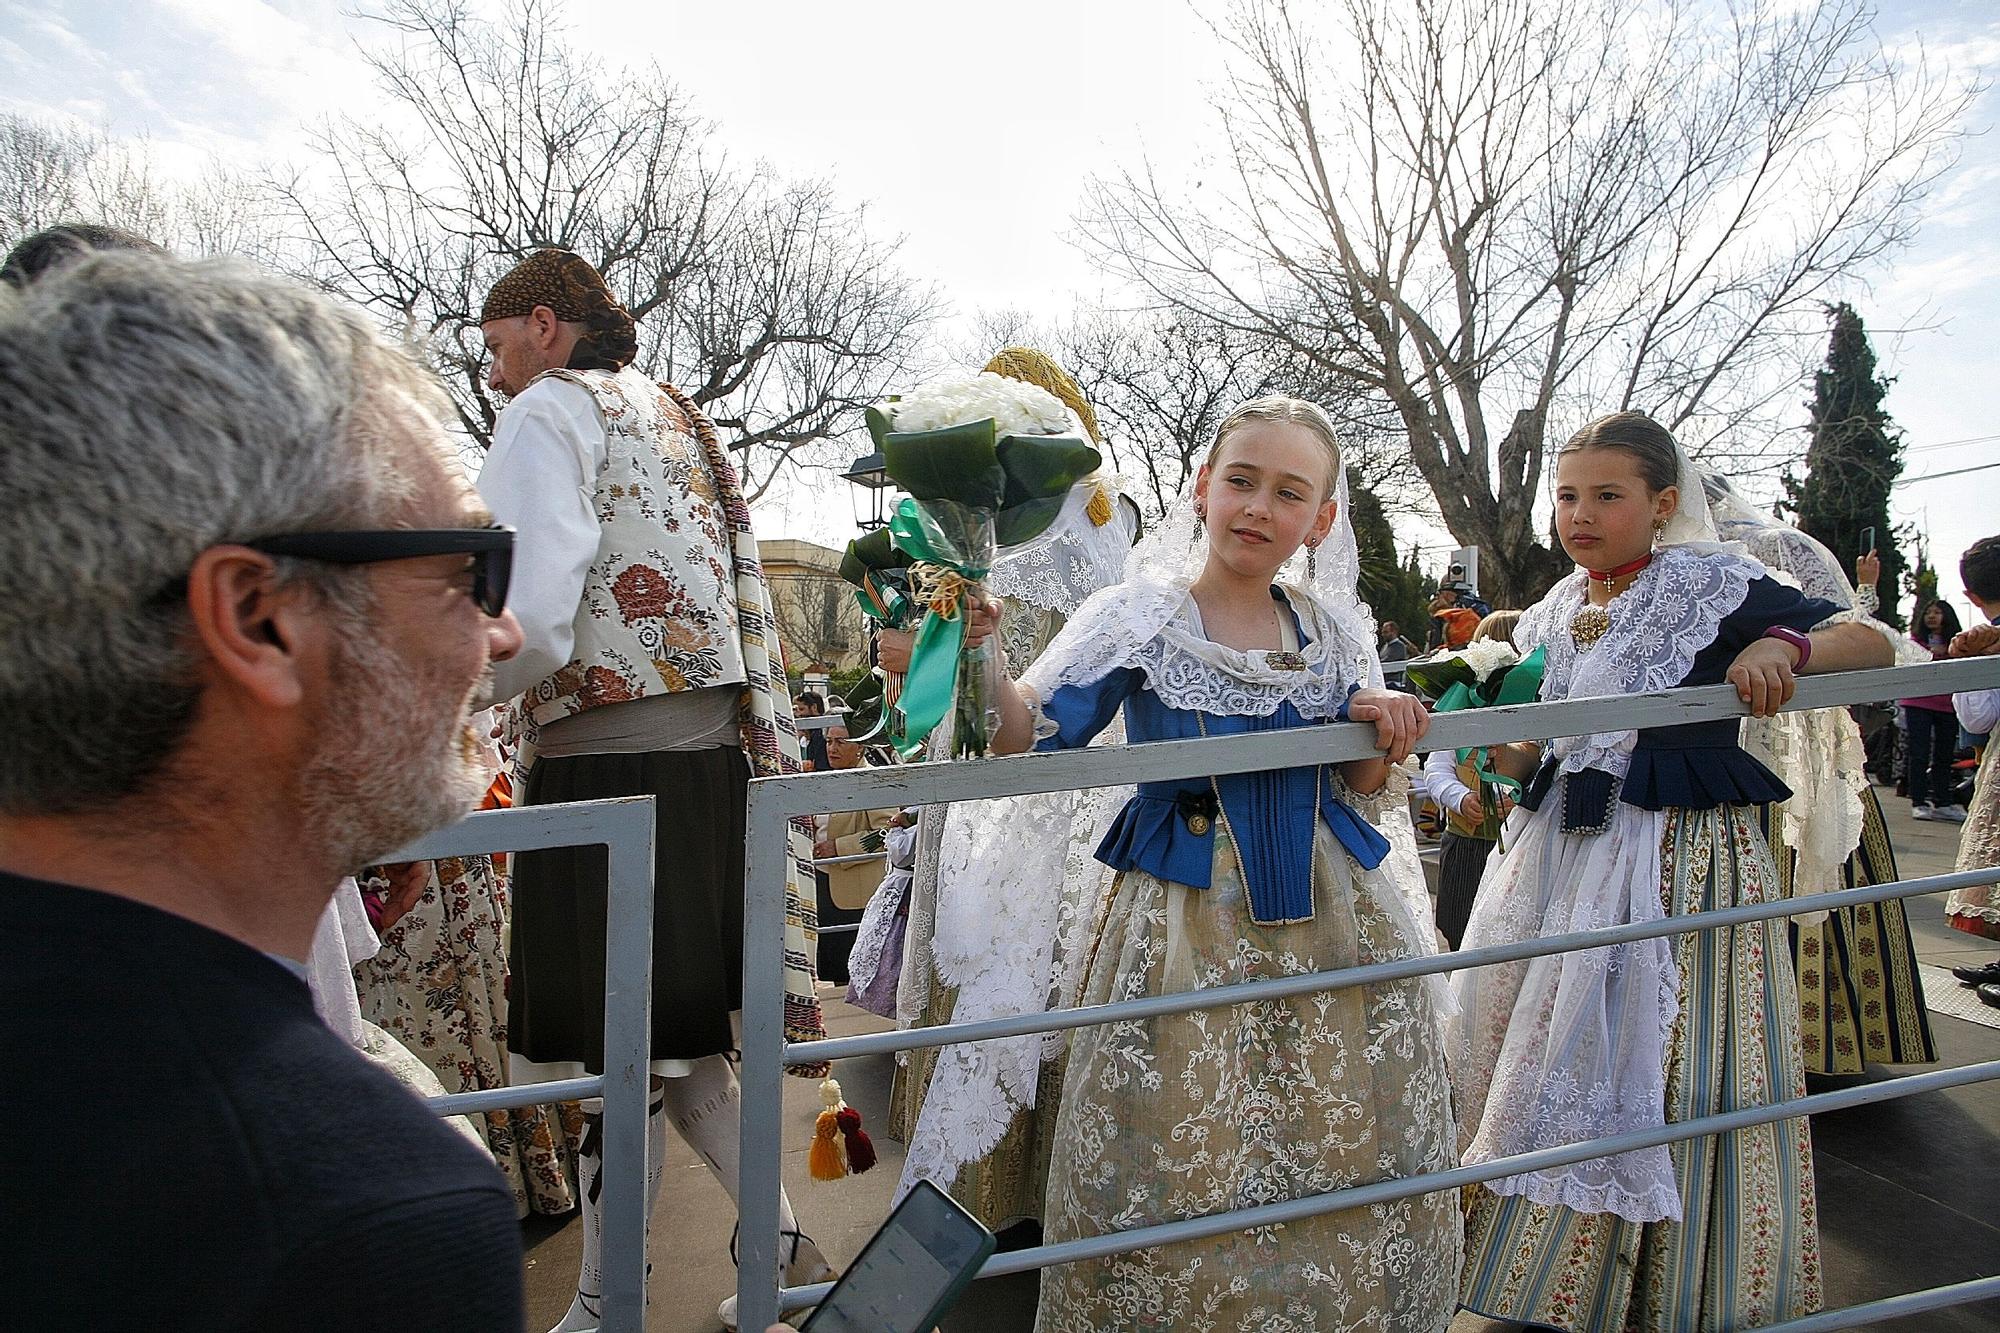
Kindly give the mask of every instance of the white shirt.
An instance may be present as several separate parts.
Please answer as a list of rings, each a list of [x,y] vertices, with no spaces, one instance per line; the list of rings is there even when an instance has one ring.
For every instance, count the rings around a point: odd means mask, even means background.
[[[600,539],[594,501],[597,478],[607,461],[607,436],[591,392],[572,382],[545,378],[531,385],[502,411],[476,488],[497,521],[517,529],[508,605],[523,628],[523,645],[516,657],[494,666],[496,700],[519,696],[570,662],[574,646],[574,623]]]
[[[1457,776],[1457,759],[1455,749],[1431,752],[1425,757],[1420,784],[1427,795],[1444,811],[1455,814],[1460,813],[1460,803],[1472,789]]]
[[[2000,688],[1957,693],[1953,695],[1954,710],[1959,723],[1969,734],[1980,735],[1991,733],[2000,722]],[[1992,622],[2000,625],[2000,618]]]

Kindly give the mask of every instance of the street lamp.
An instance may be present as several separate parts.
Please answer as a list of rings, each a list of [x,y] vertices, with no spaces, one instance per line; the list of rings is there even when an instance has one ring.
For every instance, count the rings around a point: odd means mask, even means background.
[[[849,469],[841,476],[853,485],[866,491],[868,496],[866,517],[862,516],[860,504],[855,504],[856,524],[864,532],[883,527],[886,522],[883,513],[886,493],[893,490],[895,483],[888,477],[884,456],[879,450],[856,459]]]

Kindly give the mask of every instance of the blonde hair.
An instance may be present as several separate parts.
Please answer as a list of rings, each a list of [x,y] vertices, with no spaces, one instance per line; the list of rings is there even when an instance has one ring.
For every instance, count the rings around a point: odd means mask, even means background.
[[[1001,349],[983,368],[983,372],[989,372],[1038,386],[1055,395],[1077,416],[1093,443],[1102,443],[1101,429],[1093,409],[1075,379],[1054,360],[1037,349],[1017,346]]]
[[[1271,395],[1248,401],[1230,412],[1219,425],[1215,439],[1203,463],[1211,468],[1218,463],[1225,443],[1232,433],[1247,426],[1263,423],[1289,424],[1303,427],[1322,445],[1328,455],[1329,471],[1323,499],[1334,494],[1342,466],[1342,455],[1334,424],[1323,409],[1313,402],[1281,395]]]
[[[1519,610],[1503,610],[1492,611],[1479,621],[1472,637],[1474,641],[1499,640],[1515,647],[1514,635],[1517,624],[1522,614]]]

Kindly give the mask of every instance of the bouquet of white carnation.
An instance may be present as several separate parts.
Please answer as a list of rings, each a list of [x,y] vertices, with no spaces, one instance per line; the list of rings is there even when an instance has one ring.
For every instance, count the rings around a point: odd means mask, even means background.
[[[885,459],[885,471],[911,498],[902,502],[888,525],[891,547],[867,538],[850,544],[842,574],[856,584],[864,611],[884,623],[902,623],[909,614],[921,614],[906,679],[883,724],[903,754],[912,756],[947,713],[955,714],[954,755],[983,755],[997,718],[995,695],[1000,676],[998,654],[987,645],[964,649],[965,614],[1000,551],[1031,540],[1049,529],[1072,486],[1102,462],[1086,440],[1070,435],[1072,420],[1063,402],[1043,388],[988,371],[970,379],[931,384],[866,412],[868,427]]]
[[[1017,435],[1061,436],[1070,428],[1068,410],[1058,397],[1039,386],[988,371],[968,380],[942,381],[920,387],[893,400],[890,405],[896,433],[924,432],[984,420],[993,421],[997,439]]]

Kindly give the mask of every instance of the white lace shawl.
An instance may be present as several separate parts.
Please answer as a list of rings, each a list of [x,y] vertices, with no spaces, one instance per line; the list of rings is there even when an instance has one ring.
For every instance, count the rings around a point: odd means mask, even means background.
[[[1572,619],[1587,601],[1587,578],[1580,569],[1567,576],[1520,618],[1515,640],[1523,653],[1543,646],[1546,666],[1540,696],[1544,700],[1614,696],[1672,688],[1686,676],[1697,653],[1714,641],[1720,622],[1742,605],[1751,582],[1765,571],[1755,559],[1711,546],[1665,546],[1625,591],[1607,604],[1611,627],[1591,648],[1579,651],[1569,630]],[[1552,744],[1563,774],[1594,766],[1621,780],[1628,770],[1638,732],[1626,730],[1559,739]]]
[[[987,580],[989,591],[1069,618],[1088,596],[1116,580],[1137,534],[1138,512],[1118,478],[1098,475],[1074,486],[1049,530],[1033,541],[1003,552]],[[1100,490],[1111,503],[1112,517],[1101,525],[1090,519],[1089,508]]]

